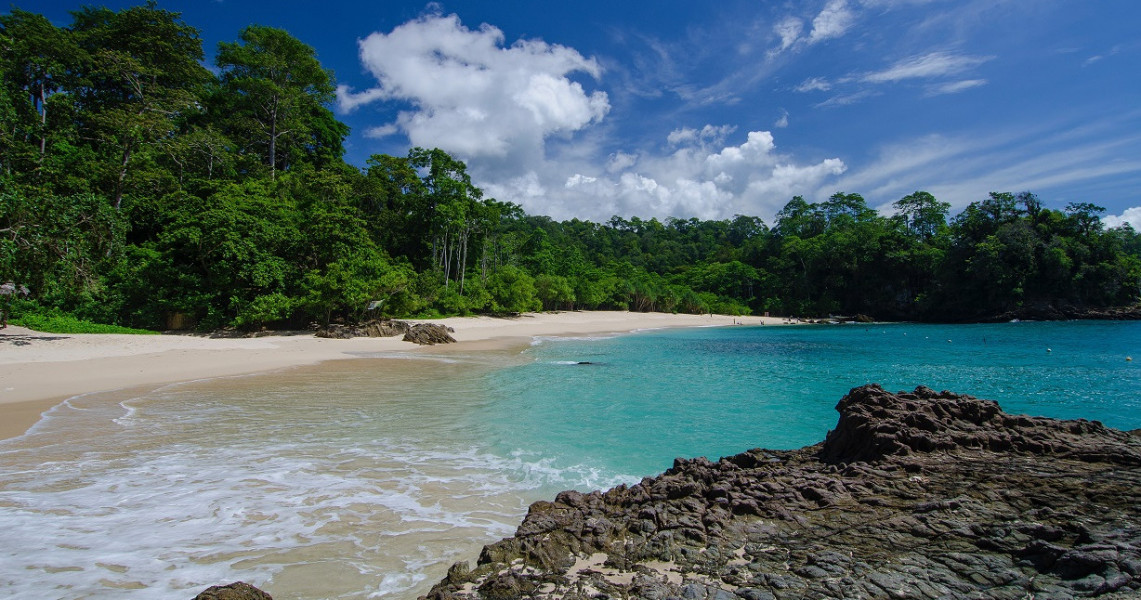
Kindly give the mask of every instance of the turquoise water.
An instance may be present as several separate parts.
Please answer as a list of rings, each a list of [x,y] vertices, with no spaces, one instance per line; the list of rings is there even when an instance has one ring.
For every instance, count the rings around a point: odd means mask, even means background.
[[[1141,323],[1074,322],[956,326],[898,325],[711,328],[646,332],[603,339],[543,339],[520,353],[454,353],[399,359],[377,356],[270,374],[174,385],[140,394],[103,394],[73,398],[50,411],[26,436],[0,442],[0,587],[11,598],[65,597],[146,600],[193,596],[207,586],[241,579],[269,591],[277,600],[335,598],[413,598],[425,593],[456,560],[475,560],[481,546],[512,534],[529,504],[565,489],[599,490],[661,472],[677,457],[731,455],[753,447],[793,448],[819,442],[836,421],[835,404],[850,388],[874,381],[893,391],[923,385],[998,400],[1007,411],[1066,418],[1096,419],[1122,429],[1141,428]]]
[[[554,459],[559,464],[591,464],[608,473],[637,477],[667,469],[674,457],[706,456],[713,459],[756,447],[790,449],[817,443],[836,422],[835,404],[851,387],[874,382],[891,391],[910,390],[920,385],[997,400],[1006,411],[1068,419],[1087,418],[1121,429],[1141,428],[1141,363],[1126,361],[1127,356],[1141,360],[1141,323],[1101,322],[1067,322],[1059,323],[1012,323],[951,326],[896,324],[779,327],[739,327],[658,331],[603,340],[549,340],[526,351],[533,362],[488,375],[492,401],[480,418],[485,420],[498,453],[511,451]]]

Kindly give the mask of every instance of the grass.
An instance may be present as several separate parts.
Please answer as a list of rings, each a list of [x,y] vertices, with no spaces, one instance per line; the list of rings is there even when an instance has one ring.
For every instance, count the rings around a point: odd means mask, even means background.
[[[153,335],[158,335],[160,332],[112,325],[99,324],[66,315],[25,314],[19,317],[10,319],[9,324],[20,326],[46,333],[74,334],[79,333],[99,333]]]

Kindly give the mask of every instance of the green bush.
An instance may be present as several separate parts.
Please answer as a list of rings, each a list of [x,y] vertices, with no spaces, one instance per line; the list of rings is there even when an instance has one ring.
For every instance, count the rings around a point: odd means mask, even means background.
[[[158,332],[147,330],[111,325],[100,324],[76,318],[70,315],[56,314],[30,313],[11,319],[10,324],[24,327],[46,333],[77,334],[84,333],[157,335]]]

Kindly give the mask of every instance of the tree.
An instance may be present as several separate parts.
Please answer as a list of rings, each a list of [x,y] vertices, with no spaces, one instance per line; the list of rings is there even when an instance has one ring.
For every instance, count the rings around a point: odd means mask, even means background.
[[[1085,202],[1075,203],[1072,202],[1066,205],[1066,212],[1069,219],[1080,234],[1087,237],[1093,233],[1101,231],[1102,227],[1102,223],[1099,215],[1107,210],[1103,207],[1092,203]]]
[[[777,220],[774,232],[779,236],[811,237],[823,232],[825,222],[825,218],[817,205],[806,202],[802,196],[795,196],[776,214]]]
[[[868,221],[876,216],[876,211],[868,207],[863,197],[859,194],[837,192],[826,201],[820,205],[820,209],[823,213],[829,227],[855,222]]]
[[[216,96],[217,110],[228,110],[229,136],[244,143],[244,151],[260,155],[262,163],[268,167],[271,179],[275,178],[278,170],[288,169],[291,160],[335,156],[340,156],[348,129],[334,118],[326,106],[334,97],[333,76],[318,61],[312,48],[280,29],[252,24],[241,31],[238,43],[220,43],[215,64],[222,70],[220,94]]]
[[[6,166],[11,169],[15,151],[11,144],[21,136],[35,141],[34,155],[36,168],[42,164],[48,148],[49,98],[64,87],[69,80],[79,59],[80,51],[69,32],[57,28],[41,15],[13,9],[10,14],[0,16],[0,39],[4,52],[0,64],[4,77],[3,85],[5,94],[12,102],[13,111],[3,122],[5,133],[12,131],[4,152]]]
[[[946,217],[950,208],[950,204],[946,202],[940,202],[932,195],[925,191],[917,191],[902,198],[892,205],[904,219],[909,231],[915,236],[925,239],[930,239],[942,228],[946,226]]]
[[[179,14],[162,10],[151,0],[144,6],[133,7],[117,13],[104,8],[85,8],[75,14],[73,29],[77,42],[90,58],[90,67],[76,91],[86,137],[96,140],[96,150],[101,159],[98,171],[104,191],[112,197],[114,206],[119,209],[129,185],[128,177],[138,162],[136,154],[154,151],[156,141],[173,136],[187,116],[198,111],[198,89],[212,77],[201,64],[203,56],[198,30],[182,22]]]

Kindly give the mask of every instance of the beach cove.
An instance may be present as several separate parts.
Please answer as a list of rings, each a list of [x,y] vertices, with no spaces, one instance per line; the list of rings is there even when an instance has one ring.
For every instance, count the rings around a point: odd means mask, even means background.
[[[363,353],[472,351],[509,348],[528,344],[534,336],[572,336],[609,334],[667,327],[724,326],[746,321],[750,324],[775,324],[783,321],[775,318],[751,317],[747,319],[718,315],[687,315],[609,311],[530,313],[515,318],[457,317],[427,321],[453,327],[458,345],[424,349],[396,338],[355,338],[347,340],[321,339],[308,333],[247,338],[213,338],[195,335],[46,334],[11,325],[0,333],[0,439],[16,436],[38,421],[39,414],[71,396],[124,389],[152,387],[170,383],[256,373],[355,357]]]
[[[1100,418],[1119,428],[1135,428],[1140,380],[1123,355],[1136,352],[1137,325],[1125,323],[1032,323],[948,327],[886,324],[809,327],[701,327],[719,319],[701,315],[684,328],[662,328],[675,317],[650,315],[659,323],[629,328],[619,312],[567,331],[548,329],[521,335],[495,335],[502,320],[475,319],[488,325],[465,335],[462,321],[453,322],[460,345],[420,349],[395,340],[320,340],[300,337],[189,341],[231,343],[333,346],[345,360],[178,384],[120,389],[58,402],[29,433],[0,444],[0,523],[13,543],[1,561],[0,580],[18,596],[187,598],[208,586],[243,578],[281,598],[374,597],[411,598],[426,592],[454,561],[475,559],[480,547],[512,534],[531,502],[550,499],[563,489],[605,489],[663,471],[675,456],[725,456],[755,446],[790,448],[818,442],[835,422],[836,390],[881,378],[889,388],[919,381],[999,399],[1009,412]],[[182,358],[212,351],[182,348],[164,353]],[[634,335],[610,335],[632,329],[662,329]]]

